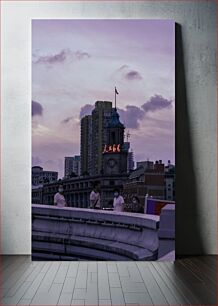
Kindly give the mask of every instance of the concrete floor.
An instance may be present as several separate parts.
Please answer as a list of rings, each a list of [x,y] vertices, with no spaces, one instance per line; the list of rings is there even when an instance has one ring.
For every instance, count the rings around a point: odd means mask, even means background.
[[[177,260],[175,263],[163,262],[90,262],[83,261],[79,262],[65,261],[59,262],[31,261],[31,256],[1,256],[1,290],[2,298],[1,305],[134,305],[217,305],[216,297],[217,281],[217,256],[189,257]]]

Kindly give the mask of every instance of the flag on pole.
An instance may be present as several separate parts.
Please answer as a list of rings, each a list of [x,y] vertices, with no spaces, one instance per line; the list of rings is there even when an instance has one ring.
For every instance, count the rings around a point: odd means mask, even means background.
[[[118,95],[119,94],[115,86],[115,110],[116,108],[116,95]]]

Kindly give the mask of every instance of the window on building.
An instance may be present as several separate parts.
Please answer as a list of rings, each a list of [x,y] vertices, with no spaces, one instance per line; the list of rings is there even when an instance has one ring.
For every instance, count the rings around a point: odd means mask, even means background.
[[[115,142],[115,133],[114,130],[111,134],[112,140],[112,144],[116,143]]]

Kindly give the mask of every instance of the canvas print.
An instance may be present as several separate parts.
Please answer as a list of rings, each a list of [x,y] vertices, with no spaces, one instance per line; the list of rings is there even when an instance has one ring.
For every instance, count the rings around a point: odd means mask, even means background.
[[[124,19],[96,20],[71,19],[43,20],[32,20],[32,260],[96,260],[173,261],[175,257],[175,74],[175,24],[173,20],[128,20]]]

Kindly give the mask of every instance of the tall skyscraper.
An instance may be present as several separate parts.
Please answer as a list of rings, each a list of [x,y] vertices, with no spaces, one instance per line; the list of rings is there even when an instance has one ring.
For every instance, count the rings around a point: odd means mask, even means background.
[[[127,171],[128,173],[133,170],[134,170],[134,154],[132,148],[130,151],[130,142],[128,141],[126,142],[124,142],[124,146],[127,151],[128,151],[127,162]]]
[[[112,107],[112,102],[104,101],[98,101],[95,103],[95,107],[92,113],[92,170],[91,174],[93,175],[97,175],[102,173],[103,168],[103,164],[102,153],[103,147],[107,140],[106,130],[105,128],[111,117]]]
[[[85,173],[91,175],[92,173],[92,117],[91,115],[87,115],[81,119],[81,141],[80,145],[81,165],[81,174],[84,175]]]
[[[74,174],[78,176],[79,176],[81,171],[80,167],[81,161],[80,156],[76,155],[73,157],[65,157],[65,172],[64,176],[67,177],[69,177]]]
[[[112,108],[112,102],[106,101],[97,101],[91,115],[86,116],[81,119],[81,174],[88,174],[93,176],[105,174],[116,174],[127,173],[127,169],[131,169],[134,167],[133,162],[133,153],[129,151],[129,160],[127,161],[130,143],[128,141],[128,149],[125,145],[124,140],[124,134],[125,126],[120,122],[118,113],[116,108]]]
[[[127,163],[127,171],[128,173],[133,170],[134,170],[134,155],[133,150],[132,150],[128,152]]]

